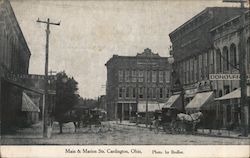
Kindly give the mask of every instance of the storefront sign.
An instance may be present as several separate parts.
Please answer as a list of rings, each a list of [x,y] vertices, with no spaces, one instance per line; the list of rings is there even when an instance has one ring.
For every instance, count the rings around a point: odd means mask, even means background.
[[[209,74],[209,80],[240,80],[240,74]],[[247,75],[247,80],[250,80],[250,74]]]
[[[9,73],[4,76],[8,79],[15,81],[19,80],[20,79],[28,79],[41,80],[45,80],[45,76],[43,75],[26,74],[17,74]],[[48,79],[51,80],[55,80],[58,78],[55,76],[48,76]]]

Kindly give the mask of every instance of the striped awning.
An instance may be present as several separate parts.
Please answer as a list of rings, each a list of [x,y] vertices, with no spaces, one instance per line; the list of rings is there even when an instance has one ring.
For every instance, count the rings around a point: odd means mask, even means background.
[[[179,94],[175,94],[177,95],[172,95],[168,100],[163,107],[164,108],[174,108],[180,110],[182,109],[182,102],[181,95]]]
[[[237,99],[241,98],[241,88],[239,88],[235,90],[230,93],[227,94],[219,98],[214,99],[219,101],[222,100]],[[248,86],[247,89],[247,96],[250,97],[250,86]]]
[[[40,112],[40,110],[34,103],[30,98],[25,92],[23,92],[22,99],[22,111],[31,112]]]
[[[187,110],[200,110],[201,108],[205,108],[206,104],[207,105],[214,100],[214,95],[213,91],[208,91],[210,92],[205,92],[197,93],[193,99],[189,102],[185,108]]]

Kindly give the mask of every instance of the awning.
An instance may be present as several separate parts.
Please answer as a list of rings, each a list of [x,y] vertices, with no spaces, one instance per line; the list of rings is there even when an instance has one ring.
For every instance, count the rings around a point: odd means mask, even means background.
[[[22,111],[33,112],[40,112],[40,110],[34,103],[30,98],[25,92],[23,92],[22,99]]]
[[[168,100],[163,107],[164,108],[175,108],[181,110],[182,110],[182,102],[180,94],[175,94],[177,95],[172,95]]]
[[[165,103],[161,103],[149,101],[148,104],[148,112],[154,112],[156,110],[161,110],[164,104]],[[142,101],[138,103],[138,107],[137,111],[140,112],[146,112],[146,101]]]
[[[227,94],[219,98],[214,99],[216,100],[226,100],[233,99],[237,99],[241,98],[241,88],[239,88],[235,90],[230,93]],[[250,97],[250,88],[248,85],[247,90],[247,96]]]
[[[187,110],[199,110],[203,108],[214,100],[214,95],[213,91],[211,91],[207,92],[197,93],[195,96],[188,104],[185,108]]]

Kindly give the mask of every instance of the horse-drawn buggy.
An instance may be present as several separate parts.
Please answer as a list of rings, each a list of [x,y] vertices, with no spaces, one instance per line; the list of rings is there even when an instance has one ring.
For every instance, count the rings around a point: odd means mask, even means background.
[[[197,112],[190,114],[181,113],[178,109],[169,107],[171,108],[162,108],[162,110],[160,111],[155,111],[155,117],[153,121],[152,119],[152,127],[155,133],[158,133],[161,128],[164,132],[173,134],[182,133],[194,132],[196,130],[197,126],[197,125],[201,120],[203,115],[201,112]]]
[[[103,127],[101,121],[103,121],[106,117],[106,112],[102,110],[96,109],[73,109],[65,113],[56,115],[54,119],[54,121],[55,121],[59,123],[60,131],[61,134],[63,129],[63,124],[72,122],[73,123],[75,128],[75,132],[78,130],[76,129],[81,129],[81,131],[86,132],[86,131],[99,132],[102,128]]]

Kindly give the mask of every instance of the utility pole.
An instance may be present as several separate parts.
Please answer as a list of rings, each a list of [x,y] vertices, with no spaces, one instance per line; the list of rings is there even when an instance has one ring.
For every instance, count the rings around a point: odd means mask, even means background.
[[[239,46],[239,62],[240,60],[239,68],[240,78],[241,96],[240,102],[241,110],[241,136],[248,136],[249,116],[249,106],[247,100],[247,83],[246,64],[246,40],[244,36],[245,34],[245,18],[244,3],[246,3],[246,0],[223,0],[223,2],[227,2],[240,3],[241,5],[241,9],[242,9],[240,17],[240,26],[239,31],[238,29],[240,39]]]
[[[48,17],[47,21],[42,21],[38,18],[37,22],[40,23],[45,23],[47,25],[46,34],[46,41],[45,58],[45,78],[44,91],[44,95],[45,99],[44,100],[44,114],[43,118],[44,122],[43,131],[43,136],[46,138],[50,137],[48,132],[48,126],[50,125],[48,111],[49,107],[48,106],[48,64],[49,48],[49,39],[50,29],[50,25],[60,25],[60,21],[59,23],[54,23],[50,22],[50,20]]]

